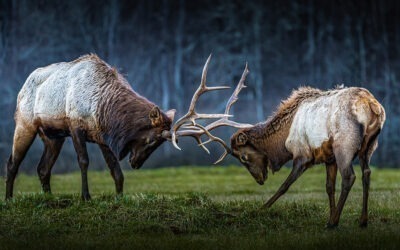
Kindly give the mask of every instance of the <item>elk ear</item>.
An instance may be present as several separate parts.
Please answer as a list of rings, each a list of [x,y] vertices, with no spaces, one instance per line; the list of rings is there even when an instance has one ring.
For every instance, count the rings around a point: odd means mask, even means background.
[[[167,117],[172,121],[170,122],[173,122],[176,111],[175,109],[170,109],[172,110],[169,110],[165,113]]]
[[[161,112],[158,106],[154,106],[150,112],[149,115],[149,117],[151,121],[152,126],[154,127],[162,123],[162,119]]]
[[[242,133],[239,133],[236,139],[236,143],[238,146],[245,145],[248,139],[247,135],[245,133],[241,132]]]

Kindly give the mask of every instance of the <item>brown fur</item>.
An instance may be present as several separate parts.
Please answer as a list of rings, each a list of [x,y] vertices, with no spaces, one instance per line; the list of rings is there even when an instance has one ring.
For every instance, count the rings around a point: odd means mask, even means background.
[[[324,95],[328,95],[332,93],[329,91],[324,92],[318,89],[313,88],[309,87],[302,87],[294,91],[286,100],[282,101],[278,108],[270,118],[266,122],[258,124],[264,128],[262,135],[264,137],[268,137],[273,134],[280,133],[281,127],[284,127],[289,124],[290,125],[297,110],[300,104],[304,101],[320,97]]]
[[[152,127],[159,127],[160,130],[169,130],[172,121],[164,114],[154,122],[149,118],[149,112],[157,106],[132,90],[132,89],[123,76],[118,73],[115,69],[110,67],[95,55],[89,55],[89,57],[97,62],[97,70],[98,81],[103,83],[102,86],[103,94],[99,99],[98,113],[99,135],[101,135],[100,139],[112,149],[119,159],[124,158],[127,153],[125,149],[128,143],[138,137],[138,132],[145,129],[149,129]]]

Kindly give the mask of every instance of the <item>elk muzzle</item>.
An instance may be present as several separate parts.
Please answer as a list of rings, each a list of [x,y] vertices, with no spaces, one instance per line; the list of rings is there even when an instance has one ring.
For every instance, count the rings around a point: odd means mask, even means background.
[[[134,151],[132,151],[129,158],[129,162],[132,168],[134,169],[138,169],[142,166],[144,161],[142,162],[139,161],[137,156],[138,154]]]
[[[266,180],[268,177],[268,172],[266,167],[262,166],[248,166],[247,168],[248,170],[255,180],[259,185],[263,185]]]

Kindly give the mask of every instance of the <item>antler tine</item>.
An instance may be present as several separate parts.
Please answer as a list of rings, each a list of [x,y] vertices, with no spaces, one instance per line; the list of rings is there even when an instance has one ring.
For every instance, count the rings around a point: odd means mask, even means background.
[[[226,115],[218,120],[211,123],[206,126],[205,128],[209,131],[221,126],[229,126],[237,128],[246,128],[253,127],[253,125],[249,124],[235,122],[228,119],[229,117],[233,117],[234,116],[229,114],[230,110],[233,105],[238,99],[238,95],[243,88],[246,88],[245,83],[246,78],[249,73],[248,66],[246,62],[245,68],[242,74],[241,78],[232,94],[227,103],[226,106],[224,114]],[[200,130],[195,130],[195,126],[188,126],[188,130],[183,131],[179,131],[179,135],[181,136],[185,136],[198,133],[205,134]]]
[[[228,101],[227,106],[226,104],[225,114],[229,114],[230,109],[233,104],[238,100],[238,95],[242,89],[248,87],[246,86],[245,85],[245,80],[247,76],[249,73],[248,67],[248,63],[246,62],[245,68],[243,72],[240,80],[232,95]]]
[[[225,111],[224,114],[228,115],[206,126],[206,129],[209,131],[215,128],[222,126],[229,126],[237,128],[248,128],[253,126],[254,125],[248,124],[244,124],[231,121],[227,119],[233,115],[229,115],[230,110],[233,105],[238,99],[238,95],[243,88],[246,88],[245,83],[246,78],[249,73],[248,66],[246,62],[245,68],[242,74],[240,81],[238,82],[237,86],[228,101],[226,105]]]
[[[201,139],[201,135],[203,134],[199,134],[195,135],[192,135],[196,140],[198,142],[198,146],[203,147],[201,148],[209,154],[210,154],[210,152],[206,146],[204,144]]]
[[[205,147],[204,145],[212,141],[215,141],[219,143],[223,146],[225,151],[224,152],[221,156],[214,164],[216,164],[222,161],[231,151],[231,150],[225,143],[222,139],[213,135],[204,127],[198,124],[196,124],[196,127],[200,128],[209,138],[209,140],[205,142],[199,144],[199,146]],[[207,150],[205,150],[209,152],[208,149],[206,148]],[[200,138],[199,140],[201,141]]]
[[[189,122],[193,125],[195,125],[195,119],[214,119],[226,117],[231,116],[226,114],[200,114],[196,113],[195,108],[196,103],[200,96],[206,92],[210,91],[227,89],[231,87],[226,86],[222,86],[208,87],[206,84],[206,80],[208,68],[211,58],[211,54],[207,59],[205,64],[203,68],[201,80],[200,85],[193,95],[189,108],[187,113],[178,120],[174,125],[172,129],[171,140],[174,147],[181,150],[176,141],[177,134],[176,134],[178,130],[181,126],[187,122]]]
[[[200,96],[206,92],[210,91],[217,90],[229,89],[231,87],[227,86],[221,86],[209,87],[206,85],[206,81],[208,69],[212,54],[210,54],[206,61],[206,62],[203,68],[202,73],[200,85],[193,96],[189,107],[189,112],[191,113],[195,113],[195,105]]]

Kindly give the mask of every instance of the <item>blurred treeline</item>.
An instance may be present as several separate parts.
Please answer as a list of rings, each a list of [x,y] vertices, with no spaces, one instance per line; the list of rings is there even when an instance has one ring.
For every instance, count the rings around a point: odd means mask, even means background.
[[[279,103],[281,99],[286,98],[294,88],[305,85],[328,89],[338,84],[367,87],[385,107],[387,114],[387,121],[380,137],[380,145],[373,159],[373,163],[379,166],[396,166],[400,161],[400,99],[399,75],[400,71],[400,1],[364,1],[340,0],[336,1],[298,0],[264,1],[234,1],[210,0],[200,1],[168,0],[152,1],[147,0],[127,1],[72,0],[68,1],[39,0],[35,1],[0,0],[0,162],[5,163],[11,150],[14,125],[13,116],[18,92],[27,77],[35,68],[61,61],[69,61],[87,53],[95,53],[124,74],[135,90],[165,109],[176,108],[179,116],[185,113],[192,94],[199,82],[202,67],[208,55],[214,53],[208,76],[210,84],[225,84],[234,86],[240,77],[246,61],[249,65],[250,74],[247,80],[248,87],[240,93],[240,100],[233,109],[235,120],[252,123],[265,120]],[[179,152],[166,143],[150,157],[145,166],[150,167],[190,164],[208,164],[217,158],[220,151],[218,144],[209,146],[216,152],[209,157],[195,145],[195,141],[189,138],[179,141],[185,151]],[[205,95],[200,101],[199,108],[204,112],[223,112],[226,98],[231,94],[227,91]],[[74,151],[69,141],[65,146],[54,169],[58,172],[78,169]],[[22,171],[33,172],[42,152],[41,141],[37,139],[22,166]],[[105,168],[105,164],[96,146],[90,145],[91,168]],[[234,129],[220,129],[217,133],[228,141]],[[226,158],[225,163],[236,162],[231,158]]]

